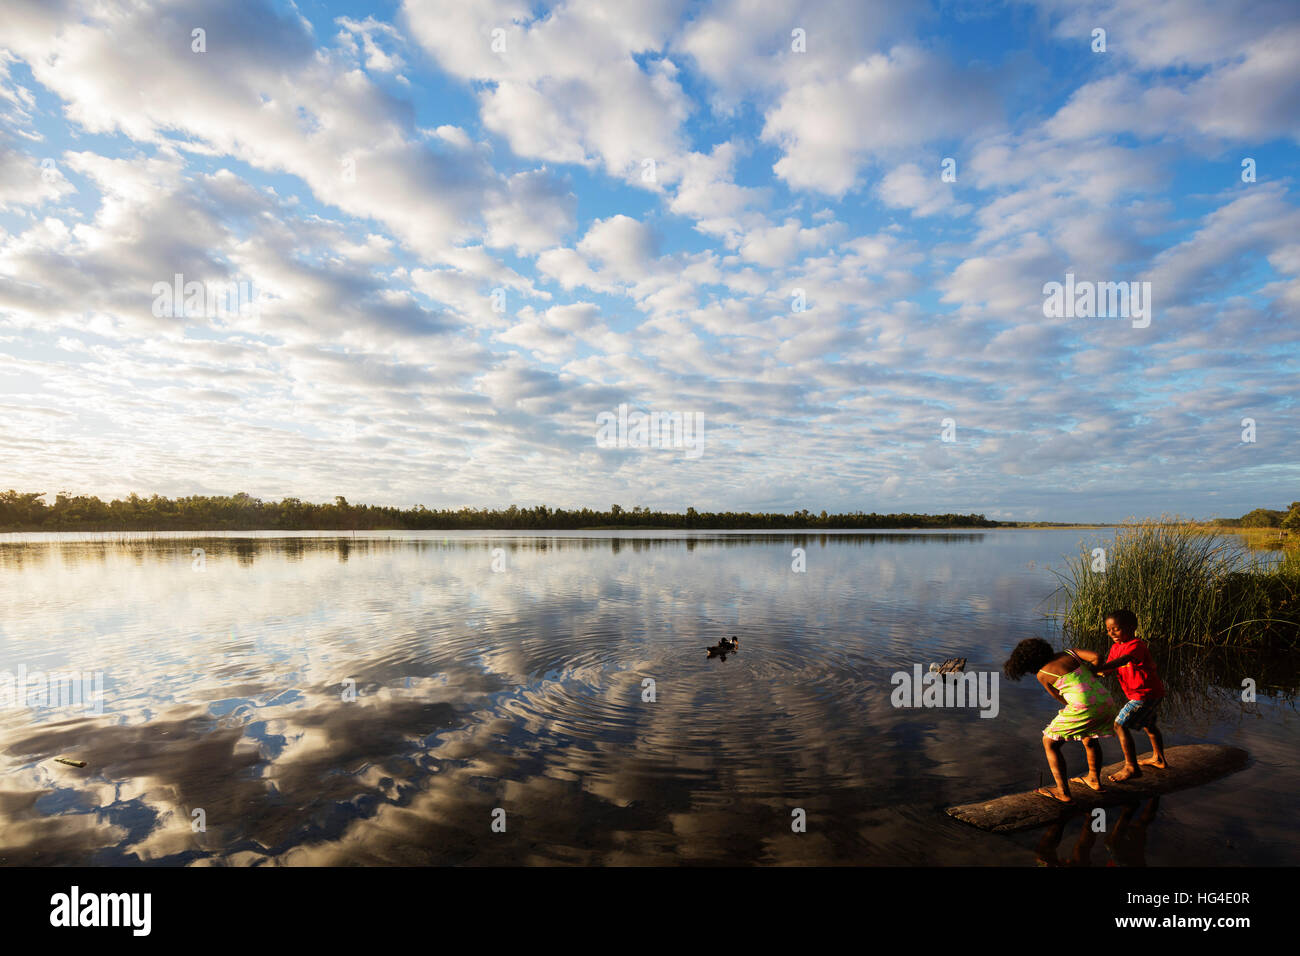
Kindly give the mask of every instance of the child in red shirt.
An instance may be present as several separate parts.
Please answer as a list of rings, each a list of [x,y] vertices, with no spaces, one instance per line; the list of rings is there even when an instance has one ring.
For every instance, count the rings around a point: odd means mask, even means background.
[[[1115,670],[1128,702],[1117,715],[1114,726],[1124,754],[1125,767],[1108,777],[1112,782],[1119,782],[1141,774],[1140,765],[1162,769],[1166,767],[1162,735],[1156,723],[1158,706],[1166,690],[1159,676],[1147,644],[1135,636],[1137,619],[1130,610],[1119,610],[1107,615],[1105,622],[1107,633],[1113,643],[1105,663],[1095,670],[1098,675]],[[1152,745],[1152,754],[1138,761],[1130,731],[1144,728]]]

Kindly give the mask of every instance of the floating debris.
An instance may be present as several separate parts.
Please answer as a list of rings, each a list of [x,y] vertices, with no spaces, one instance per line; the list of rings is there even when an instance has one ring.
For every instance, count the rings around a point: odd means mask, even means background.
[[[948,659],[939,664],[931,663],[929,667],[929,672],[940,673],[955,673],[963,671],[967,661],[965,658]]]

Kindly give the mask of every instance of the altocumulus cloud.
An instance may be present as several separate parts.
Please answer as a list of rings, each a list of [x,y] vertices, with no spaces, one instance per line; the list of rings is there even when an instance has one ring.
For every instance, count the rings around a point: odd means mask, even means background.
[[[1259,0],[1013,2],[956,20],[925,4],[721,0],[715,3],[648,2],[613,16],[597,2],[408,2],[383,20],[321,5],[307,12],[262,0],[167,0],[147,6],[12,1],[0,37],[0,447],[9,487],[104,494],[234,492],[409,504],[643,504],[654,507],[980,511],[996,516],[1109,519],[1156,510],[1232,515],[1273,501],[1296,472],[1295,308],[1300,301],[1300,213],[1294,193],[1300,137],[1300,9]],[[596,415],[621,406],[708,417],[709,441],[698,457],[596,444]],[[1105,318],[1044,318],[1043,287],[1070,274],[1085,282],[1150,282],[1155,309],[1147,328]],[[177,276],[209,285],[243,281],[260,292],[256,310],[155,314],[152,288]],[[1258,421],[1256,443],[1240,441],[1244,417]],[[1093,50],[1096,25],[1107,28],[1106,51]]]

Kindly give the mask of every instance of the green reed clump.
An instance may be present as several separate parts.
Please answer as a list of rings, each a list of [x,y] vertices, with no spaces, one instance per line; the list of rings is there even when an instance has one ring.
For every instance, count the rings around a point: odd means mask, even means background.
[[[1064,606],[1060,614],[1062,629],[1080,643],[1105,646],[1104,621],[1107,612],[1126,607],[1138,615],[1139,633],[1146,641],[1168,647],[1182,645],[1248,647],[1292,646],[1300,642],[1300,558],[1289,552],[1281,560],[1253,557],[1240,540],[1169,520],[1143,522],[1122,528],[1105,553],[1105,571],[1093,570],[1095,559],[1090,548],[1067,560],[1064,570],[1055,572],[1060,582],[1057,594]]]

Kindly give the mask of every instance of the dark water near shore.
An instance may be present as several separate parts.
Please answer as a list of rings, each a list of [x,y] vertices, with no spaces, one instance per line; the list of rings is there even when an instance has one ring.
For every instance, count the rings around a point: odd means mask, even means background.
[[[0,673],[71,671],[102,674],[102,714],[90,703],[0,701],[0,864],[98,864],[961,864],[1034,865],[1043,833],[991,836],[946,818],[941,808],[1035,785],[1046,772],[1039,735],[1056,708],[1034,681],[998,683],[998,716],[981,719],[978,709],[907,709],[891,706],[891,674],[952,657],[968,657],[967,671],[996,671],[1016,641],[1034,635],[1057,639],[1047,615],[1062,556],[1107,533],[1070,529],[825,535],[638,532],[533,535],[405,533],[237,537],[0,535]],[[1234,777],[1163,798],[1144,836],[1108,850],[1104,835],[1080,852],[1094,865],[1145,858],[1147,865],[1298,864],[1295,681],[1272,660],[1179,664],[1179,695],[1163,717],[1167,744],[1215,741],[1249,749],[1255,763]],[[743,639],[739,654],[706,661],[704,647],[734,633]],[[1240,702],[1240,678],[1260,673],[1259,701]],[[1081,828],[1067,827],[1058,854],[1070,856]],[[806,573],[792,572],[792,548],[806,551]],[[806,811],[807,833],[791,832],[794,809]],[[1072,774],[1083,768],[1081,748],[1066,748]],[[1107,761],[1120,759],[1114,738],[1102,742]],[[87,762],[84,769],[54,763],[59,755]],[[504,811],[505,833],[491,829],[496,810]]]

